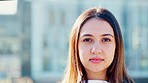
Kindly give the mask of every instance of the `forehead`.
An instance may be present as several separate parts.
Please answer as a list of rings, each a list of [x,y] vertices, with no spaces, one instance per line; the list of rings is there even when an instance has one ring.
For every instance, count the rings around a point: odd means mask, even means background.
[[[113,30],[111,26],[107,21],[100,19],[94,18],[92,18],[90,19],[84,23],[84,24],[81,28],[80,34],[84,33],[85,35],[85,33],[96,34],[114,34]]]

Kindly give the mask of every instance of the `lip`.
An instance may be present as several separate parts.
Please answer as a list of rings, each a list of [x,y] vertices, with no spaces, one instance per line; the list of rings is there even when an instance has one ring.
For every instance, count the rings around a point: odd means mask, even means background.
[[[93,58],[89,59],[89,61],[95,64],[101,63],[101,62],[105,60],[102,58],[96,57],[98,58]]]

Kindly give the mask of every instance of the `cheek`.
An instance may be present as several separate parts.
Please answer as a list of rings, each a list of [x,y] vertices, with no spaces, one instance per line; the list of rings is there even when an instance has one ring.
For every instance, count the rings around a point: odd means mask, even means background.
[[[89,51],[90,53],[89,48],[90,47],[86,47],[82,45],[78,47],[80,60],[82,61],[84,58],[84,60],[88,58],[89,56]]]
[[[105,51],[109,54],[114,54],[115,52],[115,45],[114,44],[110,44],[112,45],[104,46],[105,47],[104,50],[107,50]]]
[[[115,52],[115,47],[114,46],[110,48],[107,48],[106,53],[107,53],[106,56],[107,54],[106,58],[108,59],[108,61],[112,62],[114,58]]]

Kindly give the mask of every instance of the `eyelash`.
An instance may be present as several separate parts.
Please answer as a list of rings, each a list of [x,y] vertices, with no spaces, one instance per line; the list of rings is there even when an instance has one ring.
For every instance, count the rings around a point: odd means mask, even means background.
[[[87,38],[83,39],[83,42],[90,42],[94,41],[90,38]],[[104,38],[103,37],[102,42],[110,42],[112,40],[108,38]]]
[[[110,42],[112,40],[108,38],[103,38],[102,41],[105,42]]]
[[[82,41],[85,42],[91,42],[93,40],[90,38],[86,38]]]

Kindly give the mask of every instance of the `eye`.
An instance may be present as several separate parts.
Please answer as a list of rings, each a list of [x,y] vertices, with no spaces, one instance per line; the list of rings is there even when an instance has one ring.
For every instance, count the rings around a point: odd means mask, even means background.
[[[105,42],[110,42],[112,40],[108,38],[103,38],[102,41]]]
[[[82,42],[91,42],[93,40],[90,38],[86,38],[82,40],[84,41]]]

